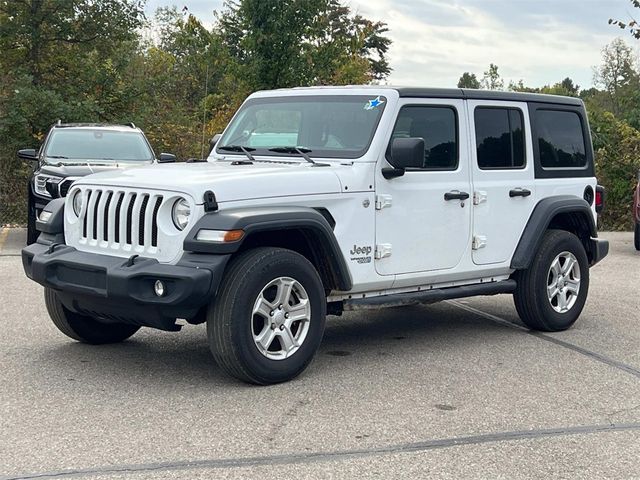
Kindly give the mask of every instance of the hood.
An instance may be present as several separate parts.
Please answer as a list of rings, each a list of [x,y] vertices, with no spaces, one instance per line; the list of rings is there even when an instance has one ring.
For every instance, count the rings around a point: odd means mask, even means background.
[[[260,198],[333,193],[341,193],[341,184],[334,169],[343,167],[336,164],[316,167],[306,163],[294,163],[258,162],[248,165],[233,165],[227,161],[198,163],[155,164],[150,166],[131,169],[99,173],[82,178],[76,184],[139,188],[147,190],[158,190],[180,192],[190,195],[197,203],[202,203],[203,193],[209,190],[213,191],[218,202],[225,202]]]
[[[95,173],[108,171],[112,171],[118,169],[127,169],[133,167],[149,166],[151,162],[123,162],[117,163],[115,162],[111,164],[88,165],[84,164],[55,164],[45,163],[40,166],[38,173],[58,176],[63,177],[81,177]]]

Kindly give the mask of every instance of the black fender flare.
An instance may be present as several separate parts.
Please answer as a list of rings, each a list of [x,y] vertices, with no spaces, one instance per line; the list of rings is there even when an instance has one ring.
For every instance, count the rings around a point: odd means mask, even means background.
[[[334,283],[338,290],[347,291],[352,288],[352,282],[351,275],[332,228],[327,219],[315,209],[310,207],[290,206],[270,206],[268,207],[249,207],[224,209],[206,214],[196,222],[185,238],[183,246],[184,250],[197,253],[218,254],[232,254],[240,250],[244,241],[257,232],[300,230],[307,232],[318,242],[323,251],[317,253],[322,256],[322,260],[327,263]],[[232,230],[242,230],[246,233],[240,240],[222,244],[197,240],[197,233],[203,229],[227,231]]]
[[[558,195],[543,199],[536,205],[528,221],[512,258],[510,267],[515,270],[528,269],[536,253],[545,233],[556,215],[569,213],[578,214],[584,224],[582,228],[587,230],[589,238],[597,238],[597,229],[592,209],[584,199],[571,195]],[[590,248],[588,238],[585,247]]]

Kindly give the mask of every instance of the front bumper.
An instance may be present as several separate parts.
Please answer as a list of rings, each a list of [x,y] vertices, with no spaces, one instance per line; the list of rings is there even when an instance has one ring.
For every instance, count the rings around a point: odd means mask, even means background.
[[[592,266],[599,262],[606,257],[609,251],[609,241],[597,238],[591,238],[590,241],[591,265]]]
[[[35,243],[22,250],[23,267],[27,276],[41,285],[56,290],[64,306],[73,311],[108,321],[128,323],[168,330],[179,330],[175,323],[176,318],[195,319],[201,311],[214,297],[228,259],[228,255],[206,255],[186,253],[176,265],[161,264],[155,259],[138,257],[131,262],[125,258],[81,252],[67,245],[50,245]],[[165,295],[158,297],[154,291],[155,280],[161,280],[165,286]]]

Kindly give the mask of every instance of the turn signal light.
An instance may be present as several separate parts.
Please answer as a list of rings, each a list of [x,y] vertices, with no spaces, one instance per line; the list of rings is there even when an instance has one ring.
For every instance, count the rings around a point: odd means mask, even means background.
[[[196,240],[200,241],[218,243],[226,243],[235,242],[243,238],[244,234],[244,230],[238,230],[222,231],[214,230],[202,229],[198,231],[196,236]]]

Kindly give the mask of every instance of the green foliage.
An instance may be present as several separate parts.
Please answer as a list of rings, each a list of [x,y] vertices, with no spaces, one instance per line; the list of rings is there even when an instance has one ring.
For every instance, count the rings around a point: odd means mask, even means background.
[[[502,90],[504,87],[504,81],[501,77],[498,71],[498,66],[492,63],[491,63],[488,70],[484,72],[484,74],[480,84],[483,89],[492,90]]]
[[[241,76],[249,89],[268,89],[280,87],[354,83],[364,83],[385,78],[391,72],[385,56],[391,41],[383,35],[388,31],[384,23],[370,21],[359,15],[352,15],[350,8],[335,0],[293,0],[274,2],[267,2],[256,0],[226,1],[224,10],[217,15],[221,37],[230,54],[240,66]]]
[[[599,182],[606,188],[606,207],[600,218],[601,228],[608,230],[631,230],[633,225],[632,218],[632,199],[633,189],[636,185],[637,173],[640,168],[640,132],[623,121],[619,120],[610,112],[600,110],[596,107],[590,110],[590,123],[596,157],[596,169]]]
[[[509,83],[508,90],[512,91],[528,93],[537,93],[555,95],[579,97],[580,87],[574,83],[571,78],[568,77],[563,80],[552,85],[546,85],[542,87],[528,87],[524,85],[523,80],[520,80],[516,83],[512,81]]]
[[[480,82],[474,73],[464,72],[457,83],[457,87],[459,88],[480,89]]]
[[[150,22],[144,17],[144,0],[0,0],[0,174],[0,224],[26,221],[26,181],[30,168],[16,158],[18,148],[38,147],[51,125],[58,119],[68,122],[134,122],[144,130],[157,153],[163,151],[175,153],[182,159],[200,156],[208,152],[208,138],[223,129],[233,113],[248,94],[257,89],[307,85],[364,83],[386,79],[390,71],[386,55],[390,44],[385,24],[354,14],[337,0],[280,0],[274,3],[254,0],[230,1],[215,15],[213,28],[207,28],[196,17],[173,8],[161,8]]]

